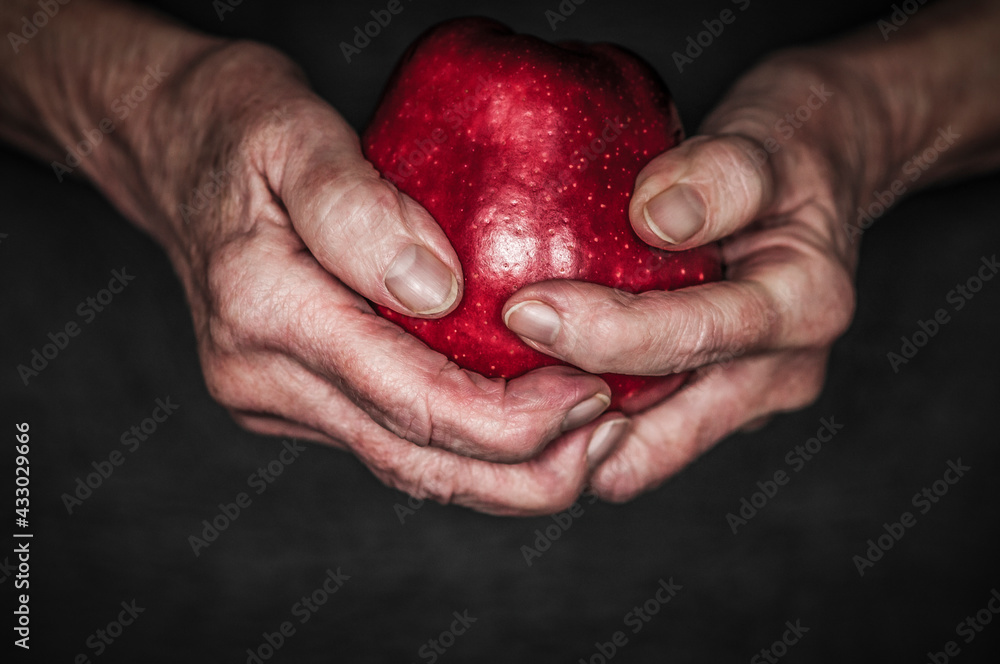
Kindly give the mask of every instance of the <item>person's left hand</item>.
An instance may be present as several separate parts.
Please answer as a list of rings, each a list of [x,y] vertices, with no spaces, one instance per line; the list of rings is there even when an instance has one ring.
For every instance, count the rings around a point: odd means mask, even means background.
[[[706,123],[701,134],[656,158],[639,174],[630,209],[631,223],[642,240],[666,250],[682,250],[720,240],[728,280],[672,292],[653,291],[635,295],[580,281],[547,281],[523,288],[506,302],[505,311],[530,299],[551,306],[560,321],[553,332],[512,315],[507,324],[532,347],[594,373],[659,375],[696,370],[691,380],[679,392],[634,418],[630,428],[620,426],[618,448],[592,473],[591,486],[600,498],[623,502],[659,484],[730,432],[759,426],[773,413],[801,408],[815,400],[822,387],[830,347],[849,325],[854,309],[853,270],[858,249],[843,230],[844,220],[857,201],[848,192],[866,190],[856,167],[842,159],[844,137],[852,134],[844,104],[861,106],[844,94],[816,112],[812,120],[766,159],[763,146],[785,114],[825,80],[800,57],[775,58],[748,75]],[[644,213],[646,209],[678,235],[675,243],[652,231]],[[555,333],[553,343],[541,344],[526,335],[549,339]]]

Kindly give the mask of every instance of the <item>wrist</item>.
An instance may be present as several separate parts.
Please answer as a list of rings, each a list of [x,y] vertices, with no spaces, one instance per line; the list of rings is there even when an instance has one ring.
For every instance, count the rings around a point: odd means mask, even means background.
[[[867,192],[883,193],[901,190],[908,194],[947,179],[979,173],[1000,166],[1000,113],[992,92],[1000,83],[995,44],[1000,40],[1000,3],[976,0],[959,0],[931,5],[913,17],[904,28],[893,32],[861,30],[819,49],[844,72],[846,79],[866,94],[857,96],[873,129],[869,137],[880,157],[872,162],[876,166],[866,179]]]
[[[186,252],[206,234],[225,234],[225,229],[206,228],[206,224],[226,224],[234,211],[221,215],[213,213],[233,187],[246,187],[254,175],[263,175],[272,159],[281,155],[281,125],[288,121],[296,102],[314,99],[295,63],[270,47],[250,42],[226,42],[205,51],[170,82],[162,102],[155,105],[135,136],[134,167],[151,199],[147,202],[160,214],[163,227]]]
[[[94,0],[61,6],[59,17],[15,53],[0,54],[0,87],[5,88],[0,103],[0,135],[47,162],[58,182],[81,176],[91,180],[124,214],[158,238],[159,224],[150,213],[149,188],[143,178],[159,109],[169,104],[174,84],[200,57],[223,44],[221,40],[188,30],[151,11],[125,3]],[[16,19],[17,7],[0,9],[0,26]]]
[[[199,129],[182,111],[184,93],[190,76],[207,59],[226,48],[229,42],[191,33],[175,35],[174,48],[165,51],[143,68],[124,76],[101,103],[104,113],[96,128],[106,134],[104,150],[96,150],[84,161],[82,170],[117,208],[136,225],[148,233],[169,251],[176,242],[177,227],[170,213],[172,188],[176,187],[183,171],[189,170],[198,156],[190,151],[191,135]]]

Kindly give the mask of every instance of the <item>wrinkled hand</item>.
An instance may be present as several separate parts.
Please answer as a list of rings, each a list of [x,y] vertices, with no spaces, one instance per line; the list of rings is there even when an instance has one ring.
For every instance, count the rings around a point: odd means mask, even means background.
[[[494,513],[525,514],[559,511],[578,497],[588,474],[585,433],[561,435],[594,419],[605,409],[609,390],[601,379],[564,367],[550,367],[506,383],[464,371],[375,313],[365,298],[406,314],[437,318],[452,310],[462,295],[461,265],[441,230],[425,210],[382,179],[362,157],[357,136],[334,110],[310,92],[287,59],[264,47],[240,44],[211,53],[180,80],[155,113],[155,134],[165,160],[157,203],[171,230],[162,238],[184,283],[191,304],[205,378],[212,394],[244,427],[266,434],[310,438],[350,449],[385,483],[418,496],[459,503]]]
[[[865,188],[857,123],[862,105],[836,78],[835,70],[811,64],[806,54],[777,56],[745,76],[695,136],[654,160],[639,174],[630,209],[631,224],[644,241],[667,250],[683,250],[721,239],[727,281],[676,291],[632,295],[581,282],[549,281],[524,288],[508,301],[505,311],[528,299],[545,303],[558,313],[557,337],[548,345],[523,337],[537,349],[595,373],[665,374],[695,369],[695,375],[683,390],[633,419],[630,426],[610,423],[595,434],[617,449],[592,475],[592,489],[603,499],[624,501],[661,483],[717,441],[735,430],[757,426],[773,413],[801,408],[815,400],[821,389],[831,345],[848,327],[854,310],[853,274],[858,248],[843,228],[848,212],[855,209],[856,192]],[[516,317],[511,317],[510,328],[546,339],[550,330],[538,336],[542,320],[519,327]]]

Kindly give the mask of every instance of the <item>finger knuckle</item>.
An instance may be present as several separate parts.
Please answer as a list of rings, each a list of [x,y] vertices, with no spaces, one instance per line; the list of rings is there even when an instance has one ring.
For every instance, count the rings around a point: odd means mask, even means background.
[[[270,363],[255,356],[248,356],[241,353],[225,353],[212,350],[206,352],[203,347],[200,353],[200,360],[206,387],[210,395],[215,401],[228,409],[256,415],[274,413],[275,403],[272,402],[274,383]]]
[[[404,409],[405,415],[395,417],[393,424],[389,427],[397,436],[419,446],[424,447],[436,442],[438,447],[447,447],[447,442],[443,440],[440,429],[436,430],[431,423],[429,418],[425,413],[418,410]]]
[[[644,492],[638,472],[626,460],[612,457],[607,463],[599,481],[595,477],[594,488],[602,499],[611,503],[620,504],[629,502]]]
[[[830,313],[830,320],[828,326],[826,341],[831,343],[845,333],[853,320],[856,307],[856,290],[852,279],[845,269],[836,270],[829,280],[830,288],[828,309]]]
[[[517,463],[534,457],[551,437],[551,422],[543,414],[552,412],[555,398],[552,393],[535,391],[510,390],[510,382],[486,378],[470,373],[442,357],[444,363],[435,376],[427,381],[433,388],[423,392],[425,401],[415,404],[416,422],[410,427],[420,426],[419,432],[428,443],[468,457],[503,463]]]
[[[562,354],[566,358],[579,368],[590,373],[602,373],[611,365],[614,358],[615,349],[620,349],[619,343],[622,336],[621,327],[608,316],[590,316],[585,324],[580,327],[585,333],[572,335],[567,344]]]
[[[442,454],[429,459],[421,465],[406,491],[418,499],[429,499],[444,505],[450,504],[454,500],[455,490],[455,469],[453,461]]]
[[[774,410],[799,410],[812,405],[818,400],[822,393],[825,376],[825,360],[816,360],[811,357],[799,362],[795,363],[786,371],[782,386],[778,392],[778,403],[774,404]]]
[[[847,331],[853,319],[856,305],[856,293],[852,278],[845,268],[826,258],[821,258],[814,262],[814,273],[808,290],[812,295],[798,335],[806,345],[818,347],[827,347]]]
[[[249,405],[246,400],[246,395],[240,370],[235,366],[235,362],[225,358],[202,359],[206,387],[211,397],[218,403],[231,410],[238,410],[245,409]]]
[[[579,500],[582,489],[580,486],[562,483],[542,495],[537,496],[530,508],[533,512],[540,513],[554,514],[568,510]]]
[[[596,305],[575,308],[580,318],[575,321],[564,344],[559,350],[563,356],[584,371],[597,374],[607,371],[618,363],[622,355],[643,355],[659,348],[661,330],[653,326],[635,324],[638,297],[620,290],[610,290],[611,296],[600,300]]]
[[[709,300],[701,301],[678,292],[673,304],[679,313],[677,320],[681,322],[672,335],[678,341],[670,345],[665,358],[664,367],[675,373],[684,366],[699,366],[719,360],[727,360],[744,355],[747,349],[755,345],[761,330],[760,323],[752,313],[753,309],[749,307],[745,315],[733,312],[731,303]]]
[[[792,300],[788,295],[772,292],[754,282],[748,282],[749,288],[746,299],[742,300],[743,310],[735,322],[744,327],[737,331],[744,342],[738,350],[739,355],[745,354],[749,349],[757,347],[766,342],[772,342],[780,336],[783,327],[792,309]]]
[[[222,46],[217,54],[219,58],[229,62],[253,63],[255,69],[261,76],[268,74],[283,78],[291,75],[304,80],[304,76],[300,67],[288,56],[279,49],[257,41],[249,40],[235,40]]]
[[[402,414],[395,417],[394,433],[402,438],[421,446],[433,446],[457,451],[463,446],[460,432],[465,429],[464,422],[468,415],[468,410],[449,408],[450,402],[448,390],[442,389],[441,385],[454,385],[456,381],[462,382],[465,377],[458,366],[441,356],[440,366],[428,373],[420,383],[432,386],[428,389],[411,390],[412,396],[399,407],[393,407],[394,412]]]
[[[586,486],[586,475],[582,468],[571,469],[564,466],[547,468],[543,466],[537,466],[532,473],[530,482],[520,482],[518,494],[514,505],[518,513],[527,516],[536,516],[552,514],[565,511],[573,507],[579,500]],[[495,481],[500,479],[499,475],[500,471],[494,470]]]
[[[506,409],[501,407],[492,413],[488,418],[471,420],[463,423],[461,436],[452,436],[449,448],[462,454],[486,461],[509,464],[526,461],[536,456],[546,441],[539,435],[537,423],[528,415],[513,415]]]
[[[732,220],[742,220],[758,212],[761,201],[765,198],[766,183],[770,181],[770,160],[759,157],[768,153],[757,139],[741,135],[728,135],[709,140],[697,154],[696,172],[699,182],[699,192],[705,199],[706,223],[713,226]]]
[[[349,257],[349,265],[363,258],[356,250],[359,242],[370,244],[372,239],[382,239],[399,235],[404,230],[400,228],[400,200],[396,192],[383,181],[379,180],[374,170],[344,169],[336,164],[325,168],[314,169],[302,176],[308,180],[303,184],[306,191],[333,191],[332,195],[316,197],[317,205],[322,205],[323,209],[315,211],[317,218],[330,219],[329,223],[320,228],[319,246],[309,248],[317,252],[321,252],[328,261],[341,261]],[[383,270],[388,266],[374,266]]]
[[[527,421],[522,417],[508,417],[502,420],[504,424],[501,428],[495,429],[493,434],[486,442],[489,460],[506,463],[517,463],[526,461],[536,456],[546,441],[540,436],[534,423]]]
[[[249,242],[241,240],[229,243],[215,253],[208,266],[207,273],[210,315],[207,330],[211,342],[220,349],[231,352],[243,349],[271,336],[274,332],[276,323],[282,319],[281,309],[290,305],[294,300],[278,278],[268,278],[268,272],[261,271],[253,260],[258,253],[248,248]]]

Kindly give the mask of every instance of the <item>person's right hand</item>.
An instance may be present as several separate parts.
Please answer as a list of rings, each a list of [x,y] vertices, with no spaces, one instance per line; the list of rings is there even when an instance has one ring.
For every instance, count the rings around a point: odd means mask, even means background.
[[[157,99],[143,177],[150,189],[148,209],[127,210],[131,217],[159,216],[164,222],[152,225],[184,282],[194,318],[203,369],[210,392],[244,427],[265,434],[307,438],[349,448],[384,482],[420,498],[459,503],[492,513],[525,514],[555,512],[571,504],[582,490],[589,469],[584,431],[548,443],[599,416],[607,406],[609,389],[600,378],[565,367],[548,367],[512,381],[492,380],[464,370],[375,313],[365,298],[406,314],[437,318],[452,310],[462,295],[461,265],[445,236],[427,211],[383,180],[362,156],[356,135],[341,117],[307,88],[297,70],[282,55],[261,46],[238,44],[212,51]]]

